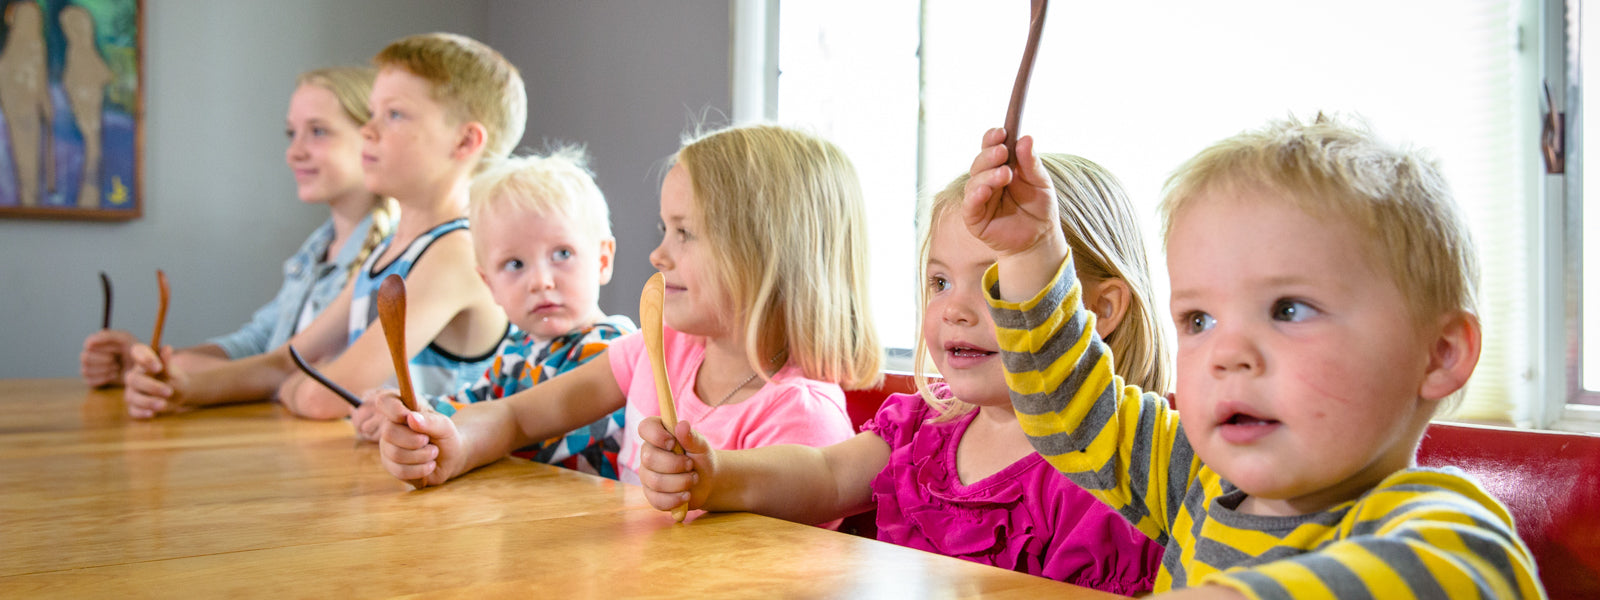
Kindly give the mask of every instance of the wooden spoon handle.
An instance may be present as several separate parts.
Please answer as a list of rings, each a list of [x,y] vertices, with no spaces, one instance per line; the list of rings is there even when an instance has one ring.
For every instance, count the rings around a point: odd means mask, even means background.
[[[168,309],[170,297],[170,291],[167,278],[162,270],[158,269],[156,272],[159,291],[158,311],[155,322],[150,346],[157,356],[161,356],[161,340],[163,333],[165,320]],[[159,378],[164,375],[166,366],[163,361],[160,371],[153,374]]]
[[[102,287],[103,295],[102,329],[109,329],[111,325],[112,303],[112,287],[108,276],[103,270],[99,274]]]
[[[419,410],[409,373],[409,358],[405,343],[406,297],[405,287],[403,278],[397,274],[389,274],[381,284],[377,292],[377,302],[379,317],[393,363],[402,402],[408,410],[415,411]]]
[[[380,323],[383,329],[396,374],[396,378],[402,403],[409,410],[415,412],[419,410],[418,404],[409,374],[409,358],[405,346],[406,295],[403,277],[397,274],[390,274],[381,282],[376,298]],[[406,482],[419,490],[426,486],[426,479],[414,479]]]
[[[675,431],[676,420],[674,400],[664,361],[662,309],[664,298],[664,283],[662,274],[656,273],[647,282],[640,297],[640,323],[653,373],[663,423],[670,432]],[[681,524],[686,516],[687,508],[687,503],[674,507],[671,511],[675,521]],[[681,455],[683,451],[682,445],[675,445],[674,452]]]
[[[1006,136],[1005,143],[1008,153],[1008,164],[1015,170],[1017,164],[1016,145],[1021,116],[1045,19],[1048,0],[1032,0],[1029,32],[1024,51],[1014,84],[1005,122]]]
[[[151,346],[159,355],[164,325],[170,298],[170,292],[168,280],[163,271],[158,269],[156,273],[159,291],[159,298],[158,311],[151,340]]]

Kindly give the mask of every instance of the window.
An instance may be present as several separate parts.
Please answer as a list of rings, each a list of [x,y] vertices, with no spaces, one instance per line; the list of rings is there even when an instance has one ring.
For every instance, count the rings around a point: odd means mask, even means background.
[[[1255,0],[1197,3],[1055,3],[1050,10],[1021,126],[1046,151],[1074,153],[1093,159],[1118,175],[1145,217],[1146,238],[1158,287],[1166,282],[1155,209],[1161,184],[1178,163],[1218,139],[1290,114],[1306,119],[1319,111],[1361,116],[1384,138],[1426,148],[1438,159],[1472,226],[1484,269],[1479,296],[1486,337],[1483,355],[1457,419],[1546,426],[1564,417],[1567,368],[1564,352],[1551,358],[1550,318],[1562,315],[1545,286],[1562,259],[1550,256],[1542,228],[1552,220],[1542,199],[1552,184],[1539,159],[1540,82],[1550,41],[1541,4],[1501,0],[1353,1],[1337,6]],[[877,2],[741,0],[738,6],[765,5],[777,74],[765,98],[768,118],[809,127],[840,144],[856,162],[873,208],[874,302],[884,340],[905,348],[914,340],[914,207],[918,194],[936,190],[966,169],[983,130],[1001,123],[1026,34],[1027,1],[885,0]],[[1590,390],[1600,385],[1600,311],[1589,311],[1586,360]],[[1585,277],[1587,297],[1600,297],[1600,275]],[[1555,411],[1546,400],[1563,395]]]
[[[1600,295],[1600,242],[1584,239],[1584,232],[1600,232],[1600,204],[1588,199],[1600,192],[1600,187],[1588,186],[1586,182],[1600,182],[1600,160],[1588,161],[1585,141],[1600,140],[1600,119],[1591,124],[1586,115],[1600,108],[1600,95],[1582,93],[1585,81],[1600,81],[1600,71],[1590,70],[1600,63],[1600,48],[1583,43],[1583,32],[1600,31],[1600,11],[1582,12],[1578,1],[1550,3],[1550,29],[1559,33],[1547,48],[1556,58],[1546,72],[1554,81],[1566,84],[1552,86],[1567,99],[1555,110],[1565,109],[1567,135],[1564,186],[1552,186],[1559,229],[1554,237],[1562,241],[1561,252],[1552,253],[1565,260],[1552,280],[1560,283],[1552,292],[1565,300],[1564,323],[1554,328],[1567,351],[1556,356],[1568,363],[1563,387],[1565,405],[1553,401],[1563,420],[1578,425],[1600,422],[1600,308],[1595,307]]]

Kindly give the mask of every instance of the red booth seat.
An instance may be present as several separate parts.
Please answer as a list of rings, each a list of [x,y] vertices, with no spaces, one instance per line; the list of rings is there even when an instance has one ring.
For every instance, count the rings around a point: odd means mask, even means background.
[[[1425,466],[1454,466],[1474,476],[1490,493],[1507,505],[1516,521],[1518,532],[1533,554],[1551,599],[1600,599],[1600,436],[1595,435],[1438,423],[1430,426],[1418,452],[1418,463]],[[857,428],[873,415],[889,393],[913,393],[916,387],[910,374],[887,373],[883,384],[873,390],[846,391],[848,413]],[[873,535],[872,512],[849,518],[840,529],[867,536]]]

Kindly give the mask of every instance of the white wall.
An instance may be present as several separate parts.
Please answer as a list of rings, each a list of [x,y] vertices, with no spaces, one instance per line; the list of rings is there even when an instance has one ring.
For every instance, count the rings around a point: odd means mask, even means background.
[[[148,337],[156,309],[155,268],[165,269],[173,290],[165,340],[180,346],[236,328],[278,288],[281,262],[326,215],[325,208],[300,206],[283,160],[283,122],[295,75],[302,71],[332,64],[363,64],[391,38],[444,29],[484,39],[487,10],[483,0],[274,0],[270,2],[218,2],[206,0],[145,0],[143,219],[122,223],[0,220],[0,378],[75,376],[81,339],[99,326],[101,300],[97,272],[107,271],[116,287],[114,326]]]
[[[520,68],[528,88],[529,116],[523,149],[542,150],[545,140],[585,143],[599,184],[609,201],[618,248],[617,267],[611,284],[601,290],[601,306],[607,313],[637,316],[638,298],[645,281],[654,272],[647,255],[661,239],[657,229],[659,187],[664,159],[678,149],[681,135],[706,114],[714,125],[726,124],[731,111],[729,0],[630,0],[542,1],[489,0],[487,41]]]

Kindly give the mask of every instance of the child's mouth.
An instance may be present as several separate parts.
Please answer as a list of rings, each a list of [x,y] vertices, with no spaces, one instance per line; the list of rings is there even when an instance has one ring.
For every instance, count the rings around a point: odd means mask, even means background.
[[[1229,415],[1219,423],[1217,429],[1222,438],[1228,442],[1236,444],[1247,444],[1255,441],[1273,432],[1281,425],[1280,421],[1242,412],[1236,412]]]
[[[945,347],[946,359],[950,366],[957,368],[969,367],[985,361],[997,353],[970,346],[957,344]]]

